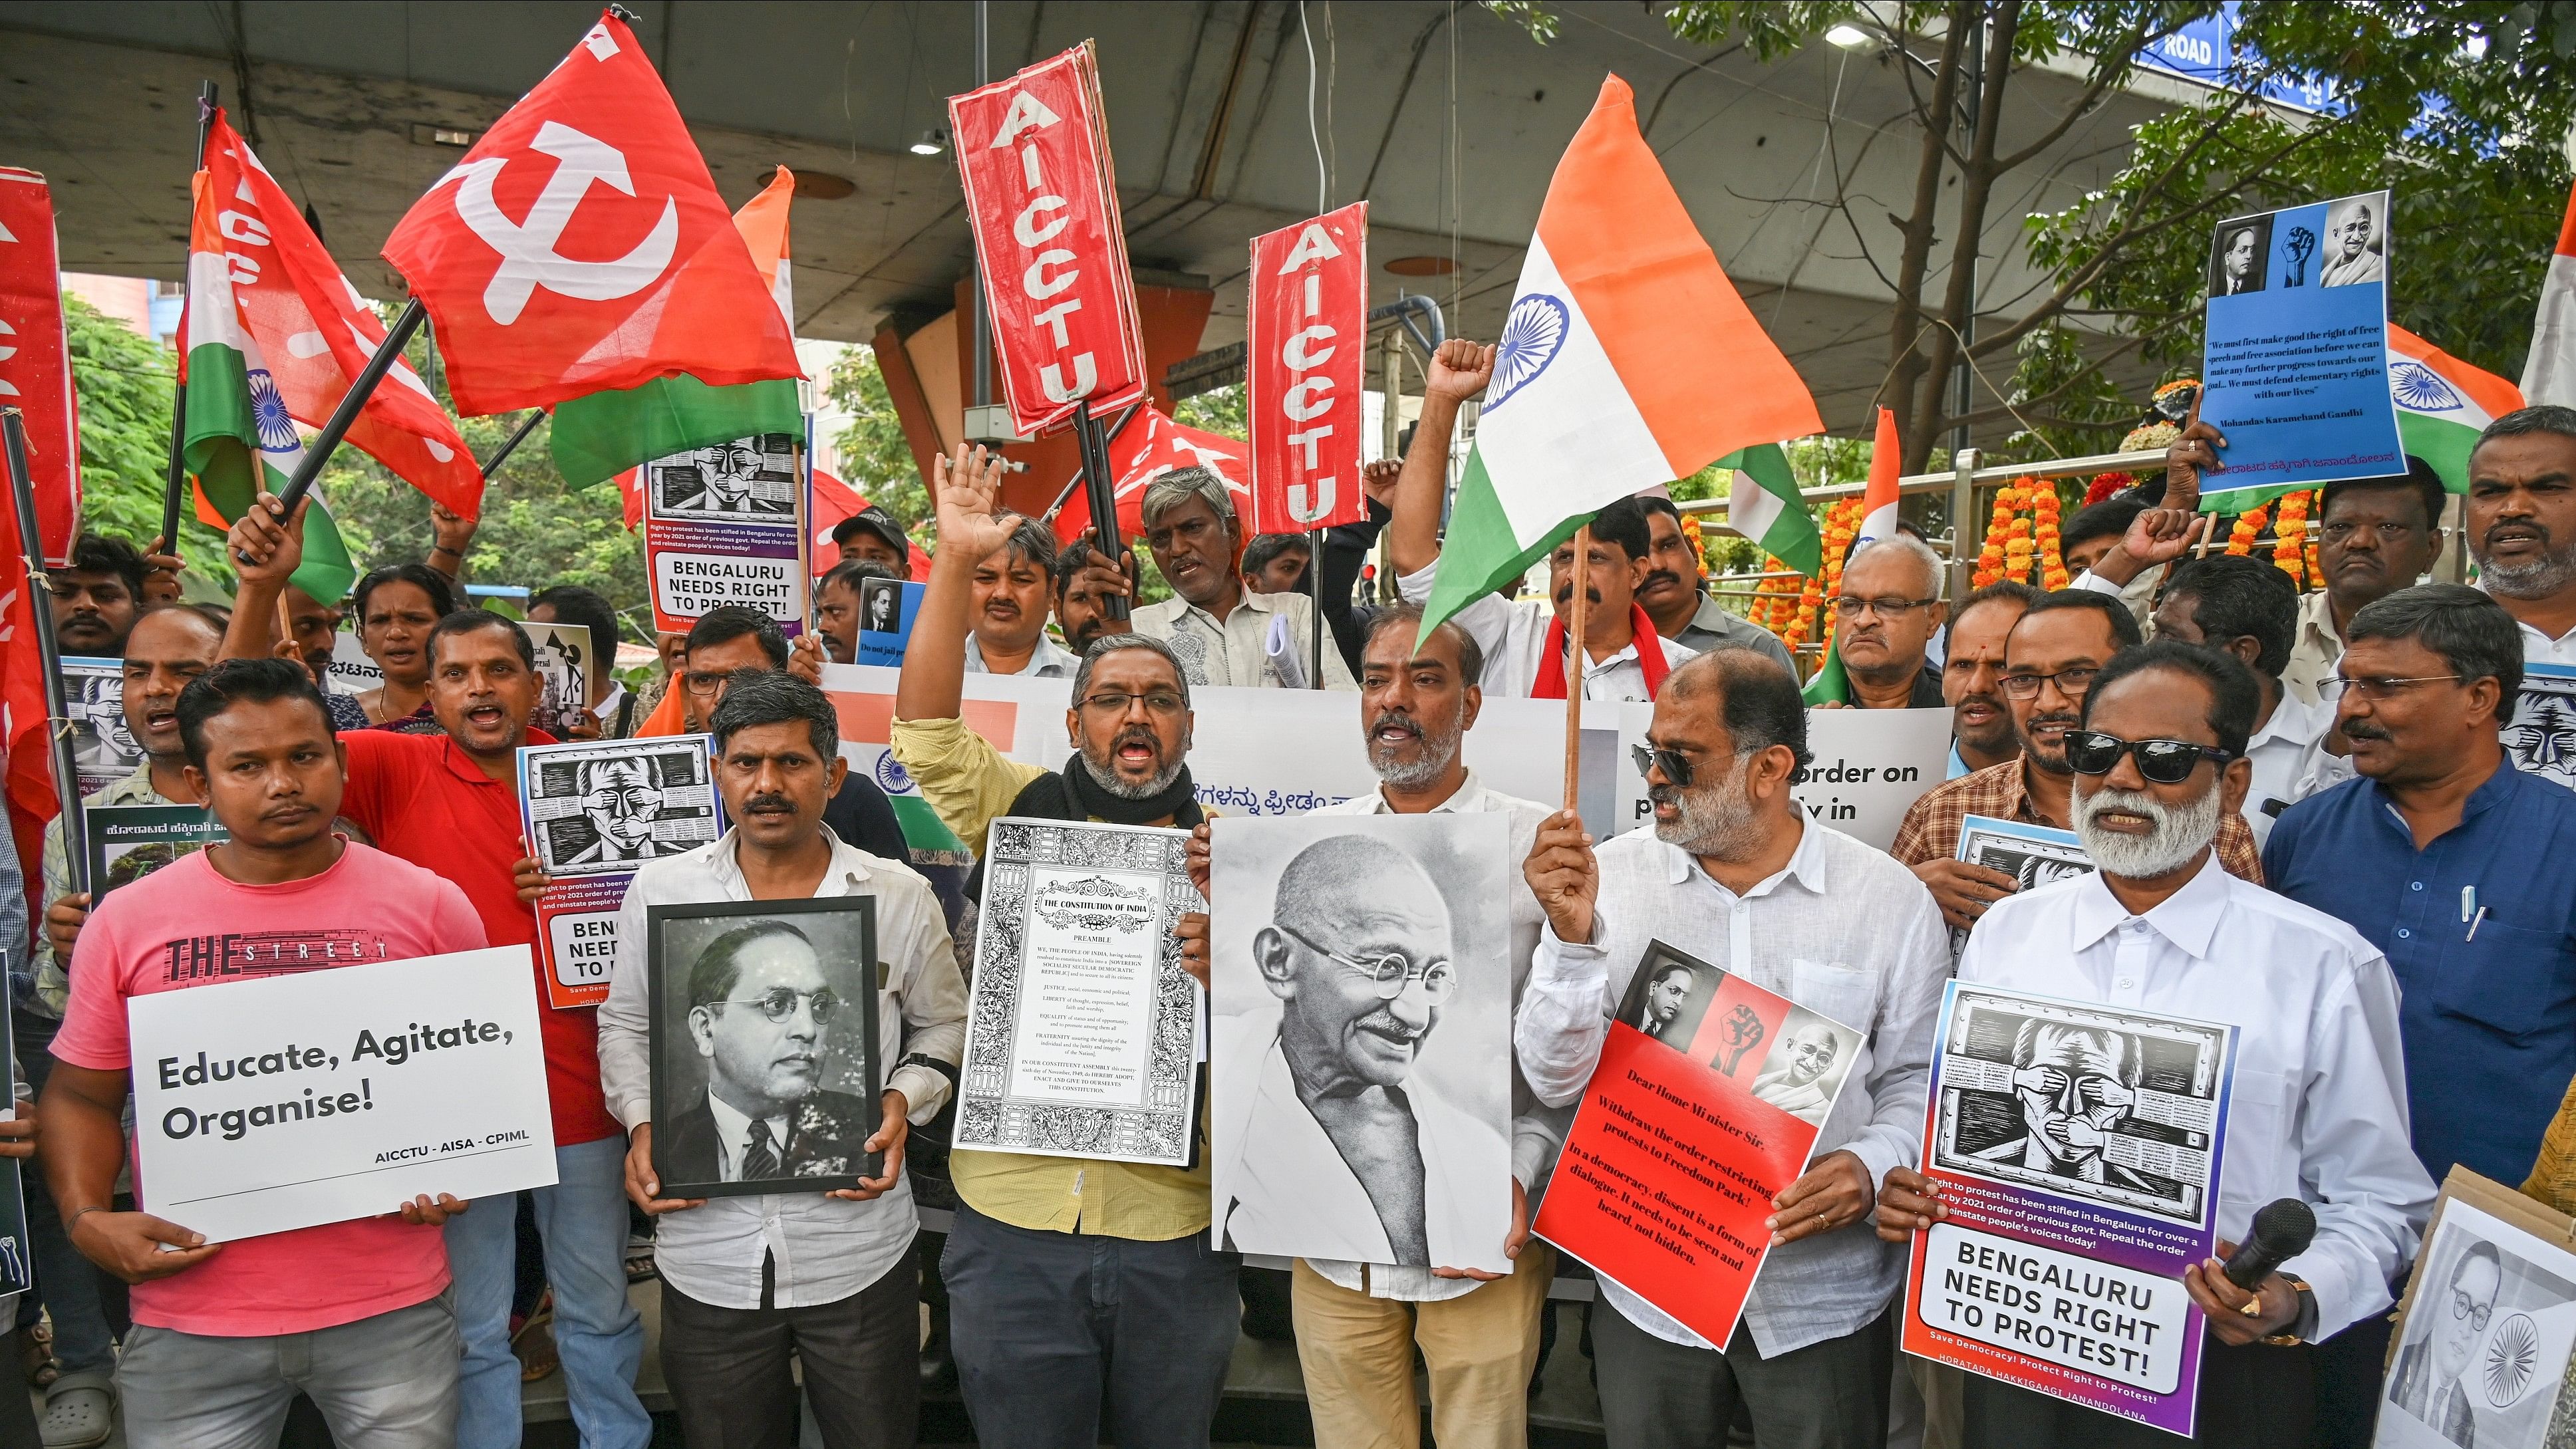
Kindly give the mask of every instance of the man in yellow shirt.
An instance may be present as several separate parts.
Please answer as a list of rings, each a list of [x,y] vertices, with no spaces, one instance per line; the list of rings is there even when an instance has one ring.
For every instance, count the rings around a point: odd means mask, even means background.
[[[979,1441],[1014,1445],[1084,1447],[1110,1439],[1128,1449],[1204,1449],[1237,1333],[1239,1256],[1210,1249],[1209,1170],[1202,1154],[1187,1168],[959,1149],[949,1163],[960,1202],[942,1261],[961,1388]],[[1009,760],[961,719],[972,567],[1007,541],[1014,520],[996,511],[1002,460],[964,447],[937,467],[938,548],[899,681],[890,747],[944,823],[981,856],[989,822],[1004,815],[1100,820],[1126,825],[1195,827],[1203,818],[1185,762],[1191,727],[1187,680],[1165,645],[1138,635],[1113,633],[1095,642],[1076,674],[1065,722],[1075,752],[1060,772]],[[1205,916],[1183,918],[1202,985]]]

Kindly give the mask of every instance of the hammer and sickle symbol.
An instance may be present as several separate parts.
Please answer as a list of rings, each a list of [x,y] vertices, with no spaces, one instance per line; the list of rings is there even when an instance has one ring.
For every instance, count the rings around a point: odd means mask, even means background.
[[[562,123],[547,121],[531,144],[531,151],[554,157],[559,162],[522,222],[513,222],[500,208],[493,195],[494,180],[511,158],[487,157],[455,168],[460,180],[455,202],[458,216],[503,258],[482,296],[486,311],[497,325],[513,325],[538,287],[578,300],[606,302],[635,294],[656,281],[668,267],[675,253],[678,225],[675,199],[666,197],[661,215],[647,236],[621,259],[589,261],[563,257],[554,249],[594,180],[632,197],[636,193],[622,152]]]

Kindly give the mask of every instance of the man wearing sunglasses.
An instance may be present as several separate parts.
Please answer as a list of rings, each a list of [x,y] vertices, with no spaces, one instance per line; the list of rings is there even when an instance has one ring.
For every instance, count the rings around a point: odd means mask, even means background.
[[[602,1082],[610,1109],[628,1134],[623,1177],[628,1198],[659,1220],[653,1254],[663,1283],[661,1365],[689,1442],[789,1443],[796,1397],[785,1391],[792,1349],[827,1445],[908,1441],[919,1387],[917,1270],[910,1249],[919,1224],[902,1166],[909,1123],[930,1121],[949,1095],[964,1039],[965,995],[941,907],[926,881],[905,865],[842,842],[824,822],[824,809],[845,771],[832,704],[818,688],[777,670],[741,674],[711,713],[716,782],[734,826],[713,843],[641,866],[619,912],[612,994],[599,1010]],[[680,1025],[708,1066],[706,1089],[665,1124],[652,1121],[648,907],[663,904],[856,896],[874,899],[877,963],[827,958],[790,917],[753,918],[712,940],[684,977],[689,1007]],[[871,1103],[825,1082],[833,1035],[853,1030],[855,992],[877,991],[878,1060],[888,1065],[881,1101]],[[691,1182],[858,1177],[857,1187],[683,1200],[666,1197],[658,1165]],[[877,1176],[860,1177],[867,1153],[884,1154]]]
[[[1748,650],[1723,650],[1685,662],[1656,697],[1646,759],[1654,826],[1595,845],[1572,813],[1550,816],[1523,869],[1549,921],[1515,1025],[1517,1058],[1542,1103],[1574,1103],[1598,1065],[1610,1018],[1655,939],[1670,941],[1861,1035],[1831,1066],[1846,1077],[1817,1138],[1808,1170],[1771,1201],[1770,1251],[1733,1339],[1714,1345],[1628,1290],[1604,1281],[1592,1327],[1605,1434],[1613,1449],[1722,1444],[1739,1404],[1750,1412],[1756,1444],[1879,1449],[1887,1439],[1887,1391],[1896,1360],[1888,1308],[1903,1279],[1904,1261],[1873,1238],[1866,1220],[1881,1176],[1920,1154],[1931,1035],[1950,958],[1938,911],[1924,887],[1883,854],[1809,816],[1790,795],[1791,781],[1808,760],[1806,712],[1794,675]]]
[[[2475,588],[2436,584],[2398,591],[2365,606],[2348,620],[2337,712],[2360,777],[2295,804],[2281,816],[2266,847],[2266,876],[2284,896],[2341,919],[2386,955],[2404,993],[2401,1019],[2416,1156],[2437,1182],[2455,1163],[2508,1184],[2524,1180],[2576,1067],[2576,793],[2519,767],[2499,736],[2523,675],[2525,634],[2500,602]],[[2367,1443],[2388,1329],[2377,1319],[2324,1347],[2319,1408],[2339,1403],[2351,1431],[2336,1442]]]
[[[2000,901],[1966,942],[1960,981],[2238,1026],[2216,1255],[2185,1270],[2182,1286],[2207,1317],[2194,1443],[2232,1445],[2307,1443],[2313,1343],[2390,1306],[2389,1284],[2414,1256],[2435,1189],[2407,1142],[2396,983],[2385,958],[2342,922],[2229,875],[2216,860],[2217,833],[2238,811],[2252,774],[2242,755],[2262,696],[2250,672],[2230,655],[2170,640],[2124,651],[2097,674],[2063,747],[2074,776],[2073,826],[2099,871]],[[1963,1389],[1965,1443],[2086,1445],[2100,1448],[2173,1442],[2159,1431],[2030,1390],[1971,1375]],[[2221,1271],[2260,1207],[2285,1196],[2304,1200],[2319,1220],[2314,1243],[2248,1292]],[[1902,1243],[1948,1215],[1922,1175],[1904,1167],[1885,1175],[1877,1209],[1881,1236]]]

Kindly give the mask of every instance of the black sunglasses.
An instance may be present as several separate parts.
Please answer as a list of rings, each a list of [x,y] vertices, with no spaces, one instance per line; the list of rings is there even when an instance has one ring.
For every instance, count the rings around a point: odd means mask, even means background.
[[[1674,787],[1688,789],[1693,783],[1693,769],[1688,759],[1676,751],[1640,743],[1631,745],[1633,762],[1640,775],[1645,776],[1659,767]]]
[[[2141,776],[2151,783],[2176,786],[2189,778],[2204,757],[2221,767],[2237,757],[2237,752],[2190,742],[2165,739],[2129,741],[2104,732],[2085,730],[2069,732],[2065,737],[2065,752],[2070,769],[2089,776],[2106,775],[2116,768],[2123,755],[2133,755]]]

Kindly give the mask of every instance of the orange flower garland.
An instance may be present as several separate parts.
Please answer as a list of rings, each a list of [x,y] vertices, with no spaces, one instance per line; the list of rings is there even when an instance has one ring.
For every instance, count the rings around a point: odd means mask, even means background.
[[[1750,620],[1788,643],[1789,631],[1802,581],[1789,572],[1787,563],[1766,553],[1763,564],[1764,573],[1789,577],[1765,577],[1756,585],[1756,596],[1748,612]]]
[[[2308,555],[2306,518],[2317,492],[2313,490],[2303,490],[2283,496],[2279,501],[2274,562],[2296,583],[2301,582]]]
[[[2232,555],[2243,556],[2250,555],[2255,538],[2263,528],[2269,513],[2269,504],[2257,506],[2236,516],[2225,552]]]
[[[2032,503],[2033,526],[2041,572],[2041,586],[2049,592],[2065,588],[2072,582],[2063,557],[2060,540],[2061,502],[2053,483],[2034,480]]]
[[[2061,504],[2053,484],[2035,477],[2014,480],[1999,491],[1971,581],[1978,588],[2006,579],[2029,582],[2036,567],[2045,588],[2064,588],[2068,577],[2060,545]]]
[[[2003,539],[2018,506],[2019,489],[2009,485],[1998,491],[1991,517],[1972,578],[1973,586],[1982,588],[2001,579],[2006,565],[2006,556]]]
[[[1826,510],[1821,531],[1823,575],[1807,581],[1792,619],[1791,634],[1795,641],[1813,639],[1816,621],[1826,600],[1839,597],[1845,559],[1858,530],[1865,504],[1859,498],[1837,500]]]

